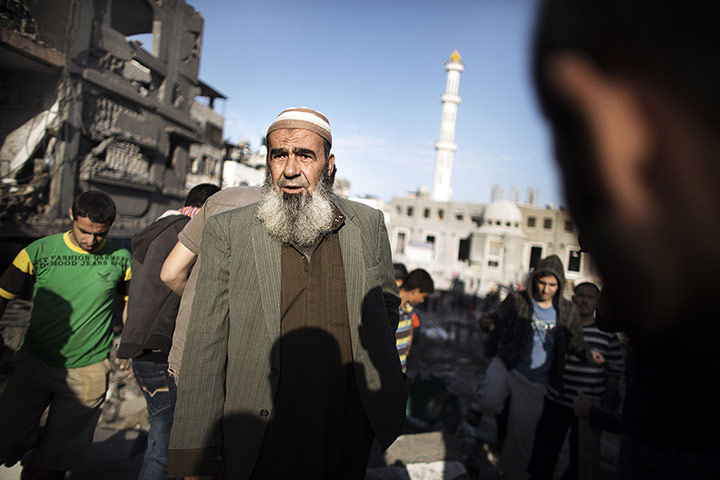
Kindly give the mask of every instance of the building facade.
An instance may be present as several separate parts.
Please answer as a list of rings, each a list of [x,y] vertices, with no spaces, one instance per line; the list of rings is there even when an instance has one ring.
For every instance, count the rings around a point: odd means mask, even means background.
[[[499,288],[524,288],[528,274],[542,258],[554,254],[561,258],[565,267],[568,289],[582,281],[599,282],[599,276],[590,258],[580,249],[575,226],[567,211],[549,206],[545,208],[536,206],[537,193],[530,187],[526,203],[519,203],[516,189],[512,188],[508,200],[502,199],[502,191],[498,185],[493,190],[493,201],[488,204],[452,202],[450,185],[453,155],[457,148],[454,137],[457,109],[459,102],[459,78],[464,66],[456,49],[444,66],[447,72],[446,90],[441,99],[443,105],[440,138],[436,144],[437,155],[433,190],[420,189],[415,193],[392,199],[389,205],[383,207],[394,261],[404,263],[408,269],[423,268],[430,272],[438,289],[482,295]]]
[[[553,254],[558,255],[563,262],[569,288],[583,281],[599,282],[599,275],[589,255],[580,251],[575,224],[567,211],[550,207],[543,208],[529,203],[518,203],[508,200],[498,200],[485,204],[434,201],[428,194],[411,194],[405,197],[393,198],[385,210],[387,227],[394,261],[405,263],[408,269],[423,268],[430,272],[439,290],[449,290],[459,283],[466,293],[483,295],[499,287],[522,288],[530,271],[535,267],[540,259]]]

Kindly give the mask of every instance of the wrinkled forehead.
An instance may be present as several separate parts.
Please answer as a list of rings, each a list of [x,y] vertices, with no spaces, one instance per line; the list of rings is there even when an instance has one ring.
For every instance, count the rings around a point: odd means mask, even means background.
[[[298,128],[290,128],[286,129],[278,129],[268,134],[267,139],[268,145],[276,145],[285,143],[314,142],[322,145],[323,139],[321,136],[309,130]]]
[[[302,151],[312,151],[318,156],[327,155],[325,141],[322,137],[310,131],[302,129],[280,129],[271,133],[267,138],[267,150],[268,156],[280,152],[286,153]]]

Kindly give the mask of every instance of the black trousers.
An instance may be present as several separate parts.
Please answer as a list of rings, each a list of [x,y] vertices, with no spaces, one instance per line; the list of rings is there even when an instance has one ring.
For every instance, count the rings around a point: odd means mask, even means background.
[[[571,408],[545,398],[544,408],[536,429],[532,455],[528,467],[528,472],[530,480],[548,480],[552,478],[561,448],[569,428],[570,430],[570,462],[562,480],[576,480],[578,475],[578,420]]]

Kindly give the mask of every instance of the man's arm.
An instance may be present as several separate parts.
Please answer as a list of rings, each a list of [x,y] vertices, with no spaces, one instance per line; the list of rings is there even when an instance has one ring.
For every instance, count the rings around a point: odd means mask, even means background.
[[[22,291],[26,282],[34,274],[34,268],[26,250],[24,248],[16,257],[13,262],[0,277],[0,318],[2,318],[6,309],[8,303],[16,298]],[[4,340],[0,334],[0,351],[4,345]]]
[[[188,280],[191,269],[197,259],[197,255],[190,250],[182,243],[178,241],[173,249],[168,256],[163,265],[160,275],[161,280],[176,294],[182,295]]]
[[[125,301],[123,306],[122,313],[121,317],[123,325],[125,325],[127,318],[127,311],[128,303],[129,302]]]
[[[8,303],[16,298],[21,293],[27,282],[34,274],[34,266],[25,248],[18,253],[13,262],[0,277],[0,319],[3,315]]]
[[[219,213],[217,207],[212,206],[217,197],[213,195],[188,223],[184,227],[178,234],[178,241],[173,249],[167,257],[161,271],[161,279],[175,294],[182,295],[187,284],[191,268],[195,263],[200,252],[202,238],[205,225],[210,216],[209,211]]]
[[[625,368],[624,359],[620,342],[617,334],[613,333],[609,335],[606,357],[605,371],[606,375],[606,389],[602,404],[605,409],[614,410],[619,402],[619,380],[624,373]]]

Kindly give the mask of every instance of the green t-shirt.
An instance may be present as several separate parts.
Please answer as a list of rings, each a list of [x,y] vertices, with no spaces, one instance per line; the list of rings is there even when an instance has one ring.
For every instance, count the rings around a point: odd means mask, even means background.
[[[35,279],[30,325],[20,348],[51,365],[74,368],[95,364],[106,358],[111,348],[113,335],[112,328],[113,302],[117,294],[125,295],[131,274],[131,253],[109,240],[94,251],[88,252],[72,244],[68,233],[45,237],[30,244],[18,254],[12,265],[0,279],[0,295],[11,300],[21,291],[23,283],[17,276],[31,276]]]

